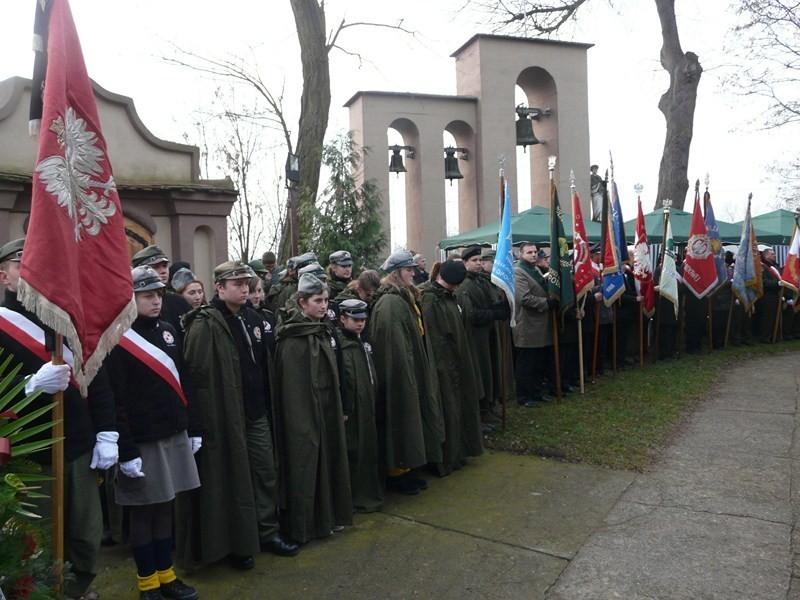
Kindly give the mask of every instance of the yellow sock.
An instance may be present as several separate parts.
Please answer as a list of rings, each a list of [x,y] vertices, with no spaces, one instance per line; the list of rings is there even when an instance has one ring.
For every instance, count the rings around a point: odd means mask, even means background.
[[[393,468],[389,468],[387,472],[387,476],[392,477],[398,477],[410,471],[410,469]]]
[[[149,576],[143,577],[137,575],[138,585],[138,589],[141,591],[147,591],[160,588],[159,577],[157,573],[154,573]]]
[[[173,581],[177,578],[174,572],[173,567],[169,567],[167,570],[157,571],[157,576],[160,584],[167,584]]]

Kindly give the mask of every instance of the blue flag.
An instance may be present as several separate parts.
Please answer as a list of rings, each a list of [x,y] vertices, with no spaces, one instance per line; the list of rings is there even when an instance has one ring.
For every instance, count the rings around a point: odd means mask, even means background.
[[[717,276],[717,282],[716,289],[728,282],[727,272],[722,244],[718,225],[716,221],[709,193],[707,190],[704,195],[705,213],[705,222],[714,259]]]
[[[758,255],[756,235],[752,223],[750,202],[748,201],[746,217],[743,223],[742,233],[735,261],[732,283],[733,292],[742,305],[745,312],[750,314],[756,301],[763,296],[762,266]]]
[[[491,281],[503,290],[510,305],[511,319],[510,323],[511,327],[515,327],[515,297],[514,274],[514,265],[512,245],[511,218],[511,206],[508,183],[506,181],[503,213],[499,233],[495,259],[491,275]]]
[[[622,217],[616,182],[612,179],[609,192],[609,210],[606,243],[603,256],[603,292],[604,304],[609,307],[625,292],[625,283],[622,264],[624,260],[628,260],[627,248],[624,233]]]

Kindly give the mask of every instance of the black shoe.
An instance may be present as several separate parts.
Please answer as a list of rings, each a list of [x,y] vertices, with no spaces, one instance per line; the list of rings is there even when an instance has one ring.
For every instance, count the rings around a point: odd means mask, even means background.
[[[162,596],[179,600],[197,600],[199,595],[196,589],[183,583],[180,579],[176,579],[167,584],[161,584],[160,591]]]
[[[428,482],[423,479],[415,477],[410,472],[401,476],[402,479],[416,486],[420,491],[428,489]]]
[[[411,482],[400,477],[386,477],[386,490],[388,491],[395,492],[406,495],[415,495],[419,494],[420,488]]]
[[[297,555],[299,551],[299,545],[284,541],[278,534],[272,539],[265,542],[261,542],[260,547],[262,552],[269,552],[278,556],[289,557]]]
[[[163,600],[163,597],[161,593],[159,588],[145,591],[140,591],[139,600]]]
[[[241,555],[231,554],[228,558],[231,566],[236,569],[241,570],[249,570],[254,568],[255,564],[254,559],[252,555]]]

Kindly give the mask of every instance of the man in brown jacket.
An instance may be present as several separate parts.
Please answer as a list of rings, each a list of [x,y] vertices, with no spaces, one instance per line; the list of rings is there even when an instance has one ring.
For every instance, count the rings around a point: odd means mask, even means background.
[[[523,243],[520,248],[520,259],[514,271],[516,309],[516,326],[512,330],[514,343],[518,351],[515,370],[517,403],[528,408],[535,408],[543,402],[553,401],[552,397],[542,395],[542,384],[548,353],[552,352],[553,336],[549,312],[552,304],[558,301],[548,298],[545,274],[548,268],[548,255],[544,250],[539,251],[534,243]]]

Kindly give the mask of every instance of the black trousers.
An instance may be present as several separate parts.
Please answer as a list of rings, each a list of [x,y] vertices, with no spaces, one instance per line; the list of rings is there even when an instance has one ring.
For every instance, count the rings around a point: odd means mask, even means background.
[[[544,377],[548,352],[553,351],[550,346],[538,348],[517,348],[515,371],[516,391],[516,397],[519,404],[538,398],[542,396],[542,382]]]

